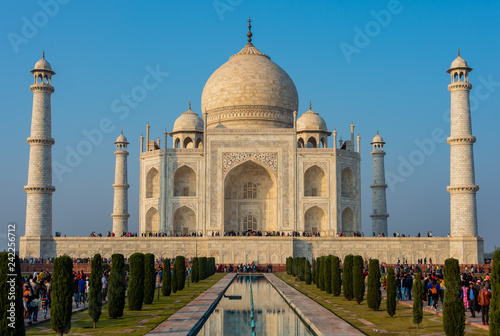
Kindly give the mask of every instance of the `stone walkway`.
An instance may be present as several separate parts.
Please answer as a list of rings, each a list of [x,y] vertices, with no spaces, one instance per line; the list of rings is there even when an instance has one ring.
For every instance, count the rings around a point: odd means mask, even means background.
[[[471,317],[470,309],[467,309],[466,314],[466,324],[481,328],[489,331],[489,326],[483,325],[482,322],[482,317],[481,313],[476,313],[474,318]],[[442,303],[439,299],[436,311],[432,306],[427,306],[427,302],[423,302],[423,311],[427,312],[441,316],[443,315],[442,308]],[[397,301],[401,304],[409,307],[413,307],[413,299],[411,300]],[[386,299],[386,292],[382,289],[383,298]]]
[[[188,335],[191,331],[201,327],[213,308],[218,304],[220,298],[236,276],[236,273],[230,273],[217,282],[216,284],[202,293],[195,299],[179,310],[146,335],[175,335],[179,336],[184,335]]]
[[[301,293],[270,272],[269,274],[264,274],[273,286],[281,295],[285,300],[296,312],[307,325],[318,335],[365,335],[363,333],[322,306],[307,296]]]

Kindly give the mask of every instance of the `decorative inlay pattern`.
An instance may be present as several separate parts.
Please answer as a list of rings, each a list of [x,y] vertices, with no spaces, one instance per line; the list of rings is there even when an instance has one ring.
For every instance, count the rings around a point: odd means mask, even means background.
[[[172,202],[171,205],[171,209],[172,216],[175,211],[183,206],[186,206],[193,210],[196,214],[197,212],[197,203],[195,202],[186,203],[180,202]]]
[[[251,159],[264,163],[272,169],[277,176],[278,172],[278,157],[277,153],[270,152],[262,153],[249,153],[242,152],[238,153],[223,153],[222,159],[223,171],[223,176],[237,163]]]
[[[247,140],[243,141],[216,141],[210,142],[210,170],[212,171],[210,175],[210,202],[209,219],[210,217],[209,227],[217,227],[218,214],[224,210],[218,211],[218,207],[220,198],[217,181],[218,179],[222,179],[218,172],[223,170],[218,168],[219,148],[267,148],[271,147],[276,148],[290,148],[289,142],[284,140],[280,141],[275,141]],[[276,170],[278,177],[278,183],[277,187],[280,191],[279,181],[281,180],[283,193],[282,196],[282,204],[278,205],[282,208],[282,223],[284,228],[289,227],[290,225],[289,213],[290,209],[289,199],[290,195],[290,165],[289,161],[291,156],[290,150],[283,150],[281,159],[282,173],[283,178],[280,179],[276,165]]]
[[[328,214],[328,203],[322,202],[307,202],[309,203],[304,203],[303,206],[304,213],[311,208],[315,206],[317,206],[322,209],[325,213],[326,214]]]
[[[317,166],[321,168],[326,172],[324,173],[328,173],[328,162],[304,162],[303,167],[304,167],[303,170],[305,171],[309,168],[316,165]]]
[[[181,162],[175,161],[173,162],[172,163],[172,170],[174,171],[178,168],[183,166],[187,166],[191,168],[196,172],[197,170],[197,166],[196,162]]]

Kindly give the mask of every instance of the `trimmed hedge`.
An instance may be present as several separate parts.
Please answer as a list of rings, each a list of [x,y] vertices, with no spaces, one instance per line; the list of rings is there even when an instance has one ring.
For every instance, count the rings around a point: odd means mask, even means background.
[[[193,260],[192,264],[191,273],[192,282],[195,283],[199,282],[200,279],[199,274],[199,261],[198,257],[194,257]]]
[[[325,259],[324,274],[325,272],[325,289],[326,293],[331,294],[332,292],[332,257],[334,256],[326,256]]]
[[[130,275],[127,294],[128,296],[128,306],[131,311],[141,310],[143,305],[144,299],[144,263],[144,254],[140,253],[133,253],[130,258]]]
[[[423,289],[423,284],[422,280],[421,275],[420,273],[416,273],[415,280],[413,286],[413,297],[414,301],[413,306],[413,323],[417,325],[417,329],[419,329],[419,327],[423,320],[423,303],[422,299]]]
[[[387,279],[387,283],[386,287],[387,291],[387,297],[386,304],[387,312],[390,317],[394,317],[396,310],[396,280],[394,271],[395,270],[391,267],[388,268]]]
[[[95,328],[102,312],[102,277],[101,279],[102,271],[102,259],[100,254],[95,254],[91,262],[91,272],[89,282],[89,302],[88,311],[93,321],[93,327]]]
[[[332,292],[334,296],[340,296],[342,283],[340,267],[340,261],[338,257],[333,255],[332,260]]]
[[[364,297],[365,288],[365,284],[363,271],[364,271],[363,259],[360,255],[356,255],[353,260],[353,294],[356,301],[359,305],[363,301]]]
[[[71,326],[73,287],[73,261],[69,256],[65,255],[59,257],[54,260],[52,283],[51,310],[50,312],[51,316],[50,323],[53,330],[60,334],[69,333]]]
[[[126,289],[125,274],[125,267],[124,258],[123,254],[112,254],[112,265],[109,279],[108,294],[108,314],[110,317],[115,319],[119,317],[123,316],[123,312],[125,304],[125,293]]]
[[[165,296],[170,296],[172,289],[172,281],[170,263],[170,261],[167,257],[163,262],[163,266],[162,287],[162,295]]]
[[[145,266],[144,273],[144,304],[149,304],[153,303],[156,286],[155,258],[154,254],[148,253],[144,255],[144,268]]]
[[[500,335],[500,249],[496,249],[493,256],[492,265],[492,269],[490,278],[492,293],[490,304],[490,313],[489,317],[490,323],[490,335]]]
[[[369,308],[375,311],[379,310],[382,298],[381,291],[380,286],[381,288],[381,280],[380,282],[381,276],[380,269],[379,260],[375,259],[369,260],[368,280],[367,299],[367,303]]]
[[[444,282],[446,290],[444,294],[443,309],[443,325],[445,334],[449,336],[461,336],[465,334],[465,310],[463,302],[460,297],[461,289],[461,285],[459,263],[457,259],[451,258],[445,260],[444,271]]]
[[[354,296],[353,289],[353,255],[348,255],[344,257],[343,270],[343,281],[342,279],[344,293],[344,297],[348,300],[353,300]]]

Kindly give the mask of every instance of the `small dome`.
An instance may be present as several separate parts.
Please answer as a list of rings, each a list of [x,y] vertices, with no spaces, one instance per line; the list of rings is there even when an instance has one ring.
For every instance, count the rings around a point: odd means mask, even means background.
[[[43,58],[42,58],[35,64],[34,69],[52,70],[50,63]]]
[[[127,138],[123,135],[123,131],[118,137],[115,142],[115,144],[118,143],[126,143],[128,144]]]
[[[380,143],[385,144],[385,142],[384,142],[382,137],[378,134],[378,131],[377,134],[373,139],[371,144],[378,143]]]
[[[468,65],[467,63],[462,57],[458,56],[451,64],[450,68],[464,67],[468,67]]]
[[[322,117],[317,113],[310,109],[300,116],[297,120],[297,131],[319,131],[328,132],[326,123]]]
[[[173,128],[173,132],[204,132],[204,123],[203,119],[194,112],[190,108],[178,117],[174,124]]]

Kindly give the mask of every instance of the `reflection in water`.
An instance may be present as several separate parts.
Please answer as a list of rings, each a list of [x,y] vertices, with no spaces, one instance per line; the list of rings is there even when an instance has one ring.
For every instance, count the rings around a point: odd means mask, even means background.
[[[252,282],[254,309],[255,335],[274,335],[293,336],[312,335],[307,328],[274,288],[268,282],[263,276],[238,276],[227,290],[225,295],[242,295],[241,300],[231,300],[226,297],[223,297],[198,334],[203,336],[222,335],[252,335],[252,329],[250,325],[251,318],[250,287],[250,280]]]

